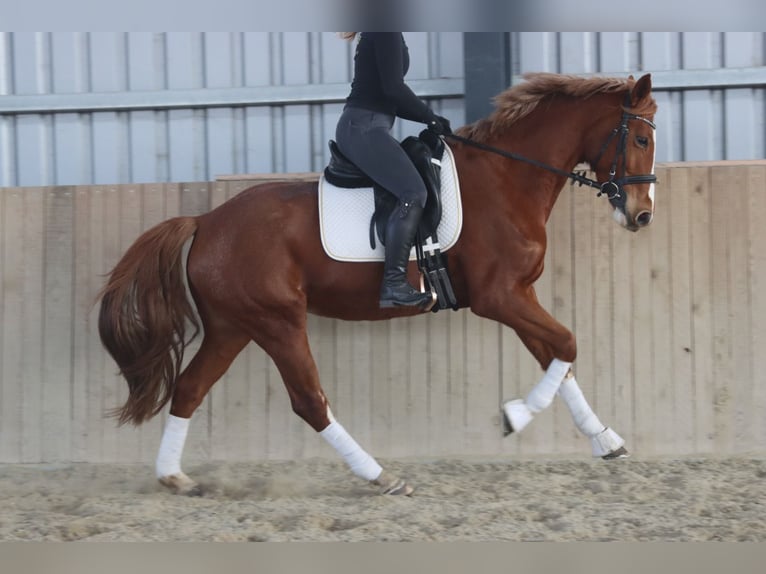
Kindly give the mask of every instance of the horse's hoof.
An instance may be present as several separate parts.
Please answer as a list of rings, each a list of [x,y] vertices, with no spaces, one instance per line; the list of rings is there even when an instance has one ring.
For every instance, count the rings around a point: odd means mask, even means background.
[[[520,432],[530,423],[533,418],[533,414],[523,399],[516,399],[505,402],[502,408],[504,428],[504,437],[514,432]]]
[[[414,488],[402,479],[383,471],[377,479],[370,481],[374,485],[380,487],[380,494],[387,495],[400,495],[409,496],[414,492]]]
[[[181,472],[181,473],[158,478],[159,482],[174,494],[189,496],[194,497],[202,496],[203,493],[201,487],[194,481],[188,477],[185,473]]]
[[[620,447],[614,451],[602,456],[602,460],[611,460],[621,458],[626,458],[630,456],[628,452],[624,447]]]
[[[592,453],[594,457],[600,457],[605,460],[617,458],[623,458],[627,456],[627,451],[624,447],[626,441],[612,429],[607,427],[602,431],[591,438]]]

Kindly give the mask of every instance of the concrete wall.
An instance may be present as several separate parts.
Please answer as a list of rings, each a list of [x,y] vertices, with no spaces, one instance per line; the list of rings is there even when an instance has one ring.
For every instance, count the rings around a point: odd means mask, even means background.
[[[564,190],[549,224],[550,239],[545,272],[537,286],[541,302],[576,333],[579,342],[578,381],[600,417],[623,435],[636,455],[766,452],[766,376],[757,361],[766,344],[766,226],[766,162],[671,164],[658,167],[658,204],[654,225],[634,235],[613,224],[606,203],[581,187]],[[140,428],[118,428],[102,414],[123,401],[128,389],[99,343],[94,300],[107,272],[141,231],[173,215],[202,213],[246,187],[240,180],[203,183],[0,189],[0,462],[80,461],[153,461],[161,430],[161,416]],[[460,455],[523,456],[559,454],[590,455],[586,441],[578,435],[565,409],[557,402],[520,435],[503,439],[498,407],[501,400],[524,395],[539,378],[539,370],[511,330],[465,312],[441,312],[435,315],[378,323],[348,323],[310,317],[310,337],[324,386],[338,418],[363,445],[379,457]],[[253,344],[216,386],[194,418],[185,460],[254,460],[335,455],[292,411],[275,367]]]

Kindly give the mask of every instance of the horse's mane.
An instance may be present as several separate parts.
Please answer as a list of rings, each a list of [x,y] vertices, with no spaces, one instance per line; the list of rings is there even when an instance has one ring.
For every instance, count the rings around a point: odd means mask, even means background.
[[[636,81],[632,78],[592,77],[586,78],[577,76],[548,73],[528,73],[523,76],[525,81],[506,90],[494,98],[495,110],[491,115],[458,130],[457,134],[479,141],[485,141],[532,112],[542,100],[549,96],[560,95],[583,99],[589,98],[597,94],[625,92],[631,89]],[[650,114],[656,112],[657,106],[653,98],[649,98],[640,109],[629,109],[628,111],[638,114]]]

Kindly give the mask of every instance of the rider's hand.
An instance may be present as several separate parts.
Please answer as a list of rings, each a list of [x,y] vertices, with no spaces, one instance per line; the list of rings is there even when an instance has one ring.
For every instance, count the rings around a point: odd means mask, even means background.
[[[433,119],[428,123],[428,128],[436,134],[440,136],[444,135],[448,135],[452,133],[452,132],[449,120],[441,116],[434,115]]]

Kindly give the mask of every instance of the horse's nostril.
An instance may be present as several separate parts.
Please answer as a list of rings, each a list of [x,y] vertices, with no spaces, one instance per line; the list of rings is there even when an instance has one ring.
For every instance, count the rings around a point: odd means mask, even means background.
[[[637,225],[642,227],[646,226],[650,224],[652,220],[652,213],[649,211],[643,211],[637,215],[636,220]]]

